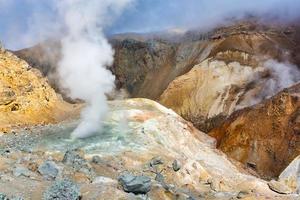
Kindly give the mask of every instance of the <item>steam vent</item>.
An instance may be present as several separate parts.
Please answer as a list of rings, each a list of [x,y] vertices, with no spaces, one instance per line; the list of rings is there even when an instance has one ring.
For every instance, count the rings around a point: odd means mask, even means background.
[[[168,0],[162,1],[140,0],[68,0],[34,1],[0,0],[0,186],[0,200],[253,200],[300,200],[300,1],[254,0],[247,2],[236,0],[219,1],[215,0]]]

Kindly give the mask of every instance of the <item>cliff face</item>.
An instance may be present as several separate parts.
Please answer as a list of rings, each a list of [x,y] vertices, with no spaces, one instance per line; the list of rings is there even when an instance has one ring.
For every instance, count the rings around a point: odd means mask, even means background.
[[[205,59],[210,52],[211,44],[204,41],[197,41],[193,42],[191,41],[183,43],[176,43],[155,39],[144,41],[139,41],[131,39],[126,39],[122,40],[114,40],[113,45],[115,49],[115,61],[111,69],[116,76],[118,87],[126,88],[131,96],[136,97],[143,97],[153,99],[157,99],[166,88],[170,82],[180,75],[185,73],[191,69],[195,64],[200,62]]]
[[[243,25],[230,27],[216,31],[212,37],[213,48],[207,59],[196,65],[187,73],[177,78],[169,84],[168,88],[163,93],[160,98],[160,102],[167,107],[171,108],[198,127],[201,130],[207,132],[218,125],[228,116],[234,111],[260,102],[260,101],[273,95],[281,89],[299,81],[300,77],[300,71],[298,67],[289,63],[298,63],[297,50],[298,49],[296,36],[288,36],[278,30],[266,30],[262,28],[255,28]]]
[[[23,125],[32,125],[42,123],[53,123],[64,119],[68,116],[66,112],[72,109],[71,105],[64,102],[49,85],[47,81],[38,70],[31,67],[23,60],[19,59],[13,54],[7,51],[3,50],[0,53],[0,130],[3,131],[10,128],[18,126],[19,124]]]
[[[143,97],[153,99],[157,99],[168,85],[174,78],[187,72],[196,64],[200,62],[206,58],[210,52],[211,46],[210,42],[201,40],[193,41],[177,42],[159,38],[148,38],[145,36],[135,36],[127,35],[125,36],[115,36],[109,40],[115,50],[114,65],[109,67],[116,77],[116,82],[117,88],[122,88],[126,89],[131,97]],[[60,55],[60,44],[56,41],[47,41],[31,48],[25,49],[15,52],[19,57],[26,60],[33,66],[41,71],[43,75],[48,77],[51,85],[59,92],[66,96],[68,96],[58,84],[58,77],[56,70]]]
[[[228,155],[237,160],[251,167],[264,177],[268,178],[278,176],[283,169],[300,153],[300,83],[290,88],[284,90],[275,96],[255,106],[242,110],[238,111],[233,114],[220,126],[212,130],[209,134],[217,139],[217,146]]]

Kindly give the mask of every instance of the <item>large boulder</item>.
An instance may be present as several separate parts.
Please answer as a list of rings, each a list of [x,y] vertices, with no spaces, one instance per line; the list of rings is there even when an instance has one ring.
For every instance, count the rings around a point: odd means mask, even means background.
[[[144,194],[148,193],[151,189],[151,178],[146,176],[137,176],[127,173],[122,175],[118,178],[118,179],[124,190],[124,191],[129,192],[131,192],[135,194]]]

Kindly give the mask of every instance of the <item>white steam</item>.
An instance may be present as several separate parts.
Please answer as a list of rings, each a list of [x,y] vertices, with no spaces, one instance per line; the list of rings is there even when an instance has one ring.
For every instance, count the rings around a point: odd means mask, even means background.
[[[234,110],[239,110],[259,103],[266,99],[270,98],[285,88],[288,88],[300,81],[300,69],[299,67],[288,62],[280,62],[273,59],[269,59],[261,62],[258,66],[254,68],[249,66],[242,66],[235,62],[229,64],[228,66],[236,67],[237,70],[241,68],[243,69],[232,73],[238,74],[238,76],[232,76],[237,78],[232,80],[231,85],[245,85],[244,90],[237,94],[239,100],[237,105],[234,105]]]
[[[264,62],[262,66],[258,68],[257,73],[248,81],[251,82],[255,82],[259,85],[261,85],[261,88],[258,94],[251,101],[248,106],[253,105],[259,103],[265,99],[272,97],[285,88],[287,88],[295,84],[300,81],[300,71],[299,67],[288,62],[279,62],[275,60],[271,59],[270,59],[265,62]],[[262,78],[260,74],[262,73],[265,74],[265,73],[269,74],[266,77]],[[242,106],[240,107],[244,107],[246,106]]]
[[[70,91],[70,97],[75,99],[78,98],[84,100],[87,105],[81,114],[81,121],[77,128],[72,133],[72,138],[81,138],[90,136],[101,128],[101,121],[108,109],[106,101],[106,93],[110,92],[114,87],[114,77],[110,71],[105,68],[112,64],[114,51],[103,34],[103,27],[110,25],[114,17],[120,13],[131,0],[91,0],[87,1],[83,0],[65,0],[58,4],[59,11],[63,17],[66,34],[61,41],[62,45],[62,58],[59,63],[58,71],[62,85]]]
[[[283,89],[291,86],[300,80],[300,70],[297,66],[287,62],[283,63],[270,59],[272,60],[269,60],[264,63],[264,67],[268,70],[269,70],[271,77],[266,83],[264,89],[264,93],[266,93],[268,97],[277,93],[281,90]]]
[[[291,64],[287,62],[283,63],[278,62],[275,60],[269,60],[264,63],[264,67],[268,69],[270,71],[272,78],[267,81],[265,88],[270,94],[275,94],[281,90],[283,89],[291,86],[300,80],[300,72],[299,68],[295,65]]]

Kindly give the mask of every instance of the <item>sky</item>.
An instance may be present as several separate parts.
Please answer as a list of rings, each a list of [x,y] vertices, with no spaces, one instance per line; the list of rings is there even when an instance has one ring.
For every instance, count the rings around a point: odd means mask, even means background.
[[[109,34],[128,32],[148,32],[159,31],[176,28],[188,29],[196,27],[200,29],[209,29],[226,22],[228,19],[235,18],[239,19],[246,15],[255,15],[260,18],[275,17],[285,21],[296,20],[300,15],[300,0],[133,0],[119,17],[115,19],[112,25],[105,27],[105,32]],[[8,49],[18,49],[30,46],[38,42],[54,36],[61,30],[62,26],[59,22],[59,13],[57,13],[56,5],[58,0],[0,0],[0,40]]]

